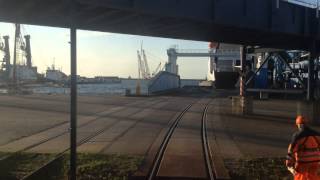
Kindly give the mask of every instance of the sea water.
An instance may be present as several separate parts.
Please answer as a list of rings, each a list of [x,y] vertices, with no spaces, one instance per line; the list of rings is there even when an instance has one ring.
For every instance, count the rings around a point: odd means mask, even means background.
[[[109,95],[124,95],[126,91],[126,90],[130,90],[130,92],[134,94],[136,92],[137,82],[136,80],[122,80],[121,83],[111,83],[89,84],[78,84],[78,94],[88,94]],[[42,86],[38,86],[36,87],[32,87],[29,89],[32,93],[39,94],[69,94],[70,92],[70,88],[68,87],[64,87]],[[140,84],[141,94],[147,94],[148,92],[148,80],[139,80]]]

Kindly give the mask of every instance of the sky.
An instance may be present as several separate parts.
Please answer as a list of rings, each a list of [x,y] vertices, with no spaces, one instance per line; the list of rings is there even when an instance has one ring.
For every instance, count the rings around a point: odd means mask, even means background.
[[[78,63],[78,74],[82,76],[92,77],[97,76],[103,76],[138,77],[137,53],[143,41],[143,47],[147,53],[148,62],[152,73],[161,62],[163,66],[167,60],[166,50],[171,46],[176,45],[181,49],[208,49],[208,42],[204,42],[181,40],[131,35],[78,30],[78,45],[77,49]],[[32,59],[33,65],[38,67],[38,73],[45,73],[46,69],[53,64],[67,74],[70,74],[70,46],[69,44],[70,38],[68,29],[39,26],[26,25],[22,25],[22,35],[31,35],[31,43]],[[178,58],[179,71],[182,78],[195,79],[205,79],[208,69],[208,58]],[[15,27],[13,23],[0,23],[0,36],[9,35],[10,41],[11,57],[13,57],[14,35]],[[0,59],[4,55],[0,53]]]
[[[138,77],[137,52],[143,40],[143,46],[146,52],[151,72],[154,71],[160,62],[164,65],[167,60],[166,50],[171,46],[176,45],[181,49],[208,49],[208,42],[202,42],[161,38],[130,35],[89,31],[78,30],[78,74],[89,77],[100,76]],[[31,39],[32,61],[34,65],[38,67],[38,73],[45,73],[46,69],[53,64],[67,74],[70,73],[69,33],[68,29],[39,26],[23,25],[22,30],[23,35],[31,34]],[[182,78],[195,79],[202,79],[206,77],[208,70],[208,58],[178,58],[179,72]],[[14,25],[9,23],[0,23],[0,37],[6,35],[10,35],[10,43],[11,55],[13,58],[13,51]],[[300,3],[301,1],[316,4],[318,0],[288,0],[286,1]],[[0,59],[4,55],[0,53]]]

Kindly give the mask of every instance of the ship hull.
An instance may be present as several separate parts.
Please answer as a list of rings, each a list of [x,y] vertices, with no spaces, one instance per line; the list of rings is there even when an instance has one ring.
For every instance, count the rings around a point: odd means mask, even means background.
[[[214,72],[215,80],[215,85],[216,89],[234,89],[237,82],[239,78],[239,73],[237,72]]]

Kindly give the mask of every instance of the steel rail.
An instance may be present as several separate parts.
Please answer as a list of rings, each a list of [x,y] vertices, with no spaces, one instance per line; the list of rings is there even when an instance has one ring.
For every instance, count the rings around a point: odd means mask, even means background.
[[[57,154],[55,158],[54,158],[44,165],[40,167],[34,171],[30,173],[24,177],[23,176],[22,180],[26,180],[30,179],[31,180],[34,175],[35,174],[39,172],[39,171],[48,167],[52,164],[58,160],[60,160],[62,156],[64,156],[70,149],[70,147],[68,147],[61,152]],[[113,125],[117,123],[118,122],[115,122],[110,125],[106,126],[102,129],[98,131],[93,133],[87,137],[76,144],[76,146],[80,146],[85,143],[89,141],[95,137],[101,134],[107,130]]]
[[[61,160],[64,156],[70,149],[70,147],[69,147],[64,150],[56,155],[57,156],[45,164],[34,171],[30,173],[21,179],[24,180],[31,180],[36,176],[39,171],[46,169],[56,162],[57,161]],[[120,121],[117,121],[113,123],[106,126],[102,129],[98,131],[93,133],[87,137],[76,144],[77,147],[80,146],[85,143],[89,141],[95,137],[103,133],[109,129],[114,125],[118,123]],[[156,101],[159,102],[166,102],[162,100],[160,101]],[[133,113],[135,114],[142,111],[137,111],[139,112]],[[156,104],[155,102],[154,104]]]
[[[17,151],[11,153],[14,153],[12,154],[19,153],[20,153],[31,149],[35,147],[45,143],[51,140],[55,139],[68,133],[69,131],[70,130],[66,130],[58,134],[44,139],[40,141],[25,147]],[[99,115],[101,114],[107,111],[107,110],[100,111],[94,114],[88,115],[91,116],[97,116],[92,119],[91,119],[88,121],[76,127],[79,128],[80,128],[95,122],[102,118],[108,117],[113,118],[115,118],[115,116],[110,116],[110,114],[115,113],[117,113],[123,111],[123,109],[120,109],[113,111],[104,115]],[[52,126],[48,128],[38,132],[30,135],[31,136],[36,134],[41,133],[54,128],[65,125],[69,123],[69,121],[66,121]],[[0,161],[7,159],[10,155],[6,156],[0,157]],[[160,100],[155,103],[150,104],[153,105],[157,103],[167,102],[163,100]],[[10,141],[9,143],[7,143],[0,146],[5,146],[11,143]],[[133,114],[139,113],[140,112],[144,110],[141,110],[134,113]],[[129,104],[123,106],[131,107],[128,105],[132,103],[127,103]],[[23,138],[20,138],[15,141],[20,140]]]
[[[174,131],[184,115],[187,111],[191,108],[192,104],[185,108],[170,127],[164,139],[161,144],[151,168],[151,169],[147,177],[148,180],[152,180],[157,178],[156,177],[159,171],[159,168],[162,162],[167,146]],[[201,135],[203,152],[208,179],[212,180],[216,179],[213,167],[211,150],[209,145],[207,131],[207,115],[209,104],[209,102],[205,107],[202,115],[201,128]]]
[[[0,157],[0,161],[5,161],[9,159],[15,155],[16,154],[22,153],[29,150],[34,148],[38,146],[65,135],[71,131],[68,130],[66,130],[62,132],[53,136],[46,138],[40,141],[27,146],[17,151],[13,152],[8,155],[5,155]],[[95,122],[102,118],[107,117],[111,117],[107,115],[109,114],[109,113],[106,115],[99,116],[100,113],[102,113],[106,111],[101,111],[97,113],[96,113],[98,116],[90,120],[89,121],[78,126],[77,128],[80,128],[86,126]],[[45,130],[47,130],[61,126],[70,123],[68,122],[64,122],[47,129]],[[163,100],[161,100],[154,103],[151,104],[153,105],[157,103],[164,102],[167,102]],[[120,109],[115,111],[110,113],[110,114],[112,113],[120,112],[124,109]],[[106,128],[112,126],[118,122],[115,122],[110,125],[106,126]],[[89,136],[78,142],[80,143],[86,139],[91,136]],[[141,110],[132,114],[136,114],[144,110]],[[65,151],[58,153],[57,157],[59,154],[63,154]],[[43,132],[45,131],[41,131],[39,133]],[[102,130],[98,131],[99,132]],[[129,102],[128,104],[130,104]],[[94,113],[93,115],[95,115]],[[34,135],[33,133],[32,135]]]
[[[208,179],[213,180],[215,179],[215,176],[213,168],[212,160],[212,156],[208,140],[207,129],[207,113],[209,105],[210,104],[207,104],[203,112],[202,121],[202,129],[201,127],[202,135],[202,141],[203,149],[206,165],[208,175]]]
[[[169,129],[164,138],[164,139],[161,144],[159,150],[156,155],[155,159],[152,165],[151,171],[149,173],[147,177],[148,180],[152,180],[157,176],[159,169],[160,166],[163,159],[163,157],[170,139],[173,134],[174,131],[182,118],[186,112],[190,109],[193,104],[190,104],[182,111],[172,124]]]

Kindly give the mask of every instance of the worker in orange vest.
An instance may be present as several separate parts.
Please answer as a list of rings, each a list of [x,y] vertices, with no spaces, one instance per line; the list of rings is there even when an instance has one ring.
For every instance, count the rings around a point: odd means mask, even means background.
[[[291,143],[288,148],[288,154],[286,160],[286,165],[288,169],[294,176],[294,180],[320,180],[320,150],[320,134],[307,126],[307,119],[302,116],[297,116],[296,120],[296,124],[298,128],[297,132],[293,134]]]

